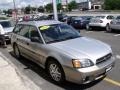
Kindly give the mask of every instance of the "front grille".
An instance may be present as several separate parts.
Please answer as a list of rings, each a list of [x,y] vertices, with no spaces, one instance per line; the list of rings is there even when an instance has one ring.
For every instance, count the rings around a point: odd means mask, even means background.
[[[112,57],[112,54],[110,53],[108,54],[103,57],[96,60],[96,64],[99,64],[104,62],[108,60]]]

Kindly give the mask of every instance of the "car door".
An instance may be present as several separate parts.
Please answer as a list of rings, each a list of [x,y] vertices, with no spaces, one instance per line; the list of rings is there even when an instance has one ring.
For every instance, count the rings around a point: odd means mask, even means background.
[[[116,29],[119,29],[120,31],[120,17],[119,15],[116,19],[116,26],[115,24]]]
[[[29,52],[30,54],[29,49],[29,41],[30,43],[29,34],[29,26],[27,25],[22,25],[22,26],[19,33],[19,37],[17,37],[17,43],[21,52],[24,56],[29,56]]]
[[[37,37],[39,40],[39,42],[35,42],[31,41],[29,43],[30,57],[31,55],[33,59],[37,61],[36,62],[41,64],[42,63],[42,59],[45,57],[43,57],[44,55],[43,51],[44,53],[44,49],[42,48],[44,45],[39,33],[37,28],[34,26],[30,26],[30,28],[29,32],[30,38],[32,38]]]

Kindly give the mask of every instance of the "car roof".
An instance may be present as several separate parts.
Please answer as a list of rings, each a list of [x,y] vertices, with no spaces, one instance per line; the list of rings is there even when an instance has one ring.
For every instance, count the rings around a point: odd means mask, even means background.
[[[45,25],[58,24],[63,23],[55,20],[43,20],[41,21],[28,21],[18,22],[18,24],[19,24],[32,25],[38,27]]]

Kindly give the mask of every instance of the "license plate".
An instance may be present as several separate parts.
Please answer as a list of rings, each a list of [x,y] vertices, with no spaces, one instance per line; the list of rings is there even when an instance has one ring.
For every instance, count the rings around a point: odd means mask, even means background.
[[[110,67],[106,68],[106,72],[109,72],[112,68],[112,66],[108,66]]]

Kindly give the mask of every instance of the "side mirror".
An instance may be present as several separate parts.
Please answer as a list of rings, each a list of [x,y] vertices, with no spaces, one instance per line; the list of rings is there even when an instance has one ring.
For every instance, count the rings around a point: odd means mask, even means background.
[[[80,30],[77,31],[80,33]]]
[[[42,43],[42,42],[39,37],[32,37],[30,38],[32,42],[35,42]]]

